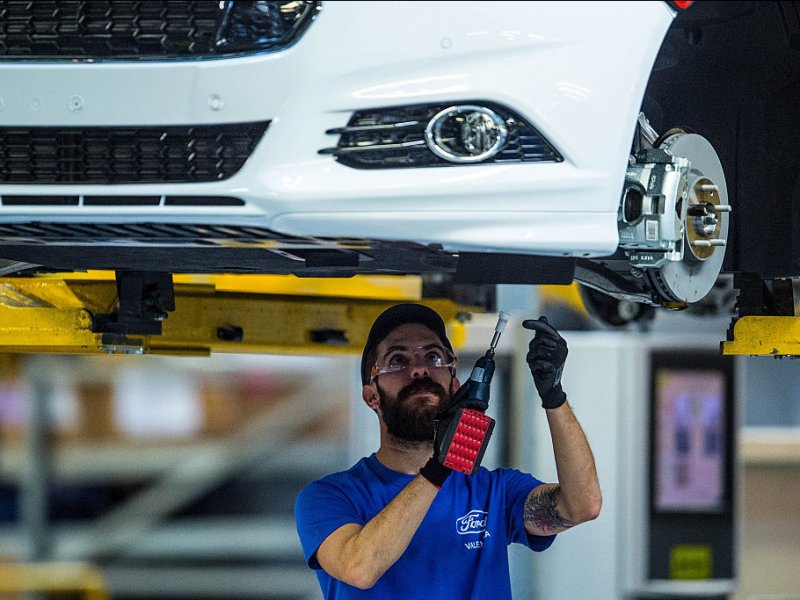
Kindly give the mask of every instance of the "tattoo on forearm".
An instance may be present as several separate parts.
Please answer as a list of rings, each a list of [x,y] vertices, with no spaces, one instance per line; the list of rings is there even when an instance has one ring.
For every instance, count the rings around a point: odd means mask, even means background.
[[[557,488],[550,488],[543,490],[539,493],[530,495],[524,507],[524,517],[525,521],[531,523],[543,531],[552,531],[566,529],[574,526],[575,523],[563,517],[557,509]]]

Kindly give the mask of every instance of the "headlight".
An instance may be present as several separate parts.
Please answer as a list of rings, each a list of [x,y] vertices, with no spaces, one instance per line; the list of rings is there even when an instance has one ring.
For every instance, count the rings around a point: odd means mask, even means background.
[[[310,24],[320,8],[320,3],[315,1],[288,1],[258,0],[256,1],[228,1],[225,6],[226,13],[220,28],[217,45],[225,53],[239,51],[243,52],[278,49],[283,49],[298,39]]]

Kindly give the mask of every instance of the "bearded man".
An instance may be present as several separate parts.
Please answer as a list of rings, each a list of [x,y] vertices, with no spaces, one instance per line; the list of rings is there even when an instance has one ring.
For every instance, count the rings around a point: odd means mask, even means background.
[[[511,599],[507,546],[517,542],[539,552],[549,547],[558,533],[598,516],[601,504],[601,494],[590,446],[566,399],[560,380],[568,350],[565,340],[544,319],[523,321],[523,326],[537,331],[526,356],[550,426],[559,483],[545,483],[519,470],[477,468],[472,475],[450,470],[439,458],[442,440],[434,435],[436,418],[446,413],[460,384],[456,376],[456,360],[441,317],[433,310],[420,304],[400,304],[387,309],[373,324],[361,358],[362,400],[378,415],[381,447],[346,471],[329,475],[304,487],[296,500],[295,513],[298,531],[308,565],[316,571],[325,599],[379,598]]]

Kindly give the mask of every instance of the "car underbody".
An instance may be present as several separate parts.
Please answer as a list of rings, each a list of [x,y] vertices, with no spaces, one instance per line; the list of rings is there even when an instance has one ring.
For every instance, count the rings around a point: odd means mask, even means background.
[[[233,206],[239,199],[227,196],[186,196],[164,192],[106,195],[93,192],[91,185],[75,194],[63,194],[21,193],[19,184],[3,195],[3,206],[34,208],[28,216],[7,217],[0,224],[0,256],[3,274],[96,269],[172,273],[270,273],[314,277],[350,277],[357,274],[414,274],[438,285],[483,286],[501,283],[549,284],[577,281],[614,299],[675,309],[703,300],[720,273],[742,273],[737,284],[769,286],[770,280],[795,276],[800,270],[800,204],[795,196],[800,165],[791,143],[800,115],[796,92],[800,77],[793,46],[800,37],[800,21],[796,3],[703,2],[677,15],[658,53],[636,123],[624,185],[619,194],[618,227],[619,245],[614,252],[561,253],[489,250],[390,237],[304,235],[280,231],[246,219],[203,218],[201,212],[177,219],[168,214],[139,218],[123,209],[152,205],[163,207]],[[121,216],[101,216],[90,219],[47,217],[47,207],[73,206],[122,207]],[[327,149],[345,163],[352,154],[341,150],[346,132],[363,128],[363,119],[355,129],[340,129],[339,149]],[[243,128],[239,144],[254,144],[257,134]],[[212,180],[221,163],[211,160],[204,166]],[[564,226],[570,229],[569,214],[564,214]],[[221,138],[211,131],[206,141]],[[7,185],[20,182],[5,176]]]

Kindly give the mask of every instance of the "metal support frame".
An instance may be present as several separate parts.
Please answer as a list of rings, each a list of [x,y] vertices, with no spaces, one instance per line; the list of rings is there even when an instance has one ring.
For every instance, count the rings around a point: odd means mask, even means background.
[[[344,280],[304,279],[290,276],[248,275],[174,275],[174,311],[157,324],[163,327],[160,335],[141,334],[142,329],[116,327],[97,327],[97,315],[108,315],[126,299],[120,295],[126,285],[118,284],[112,272],[89,272],[84,274],[46,275],[28,278],[0,278],[0,351],[12,353],[100,353],[206,355],[213,352],[276,354],[355,354],[361,351],[370,326],[379,313],[394,303],[406,301],[422,302],[436,309],[448,323],[453,344],[458,345],[466,335],[463,322],[469,312],[482,312],[482,307],[464,307],[449,299],[422,299],[421,278],[412,276],[362,276]],[[128,310],[147,293],[146,281],[121,279],[134,287],[126,297]],[[170,298],[164,297],[156,304],[167,311]],[[170,289],[161,285],[154,288],[169,296]],[[115,325],[106,317],[105,325]]]
[[[338,406],[336,398],[323,393],[309,394],[304,390],[284,399],[229,439],[204,448],[199,448],[189,457],[168,469],[148,487],[94,522],[85,531],[75,535],[63,545],[54,549],[54,556],[64,560],[98,560],[119,555],[124,556],[172,514],[223,482],[257,464],[263,464],[289,443],[311,420]]]
[[[109,314],[97,314],[93,316],[92,331],[97,333],[114,334],[151,334],[160,335],[162,331],[162,321],[167,318],[168,312],[175,310],[174,290],[171,273],[156,272],[120,271],[116,273],[118,304],[115,311]]]
[[[11,353],[78,353],[207,355],[213,352],[310,355],[357,354],[362,348],[372,322],[382,310],[397,302],[422,302],[438,310],[448,324],[454,345],[462,344],[467,333],[463,323],[469,313],[484,312],[485,306],[471,306],[446,298],[424,296],[421,276],[357,276],[347,279],[300,278],[289,275],[177,275],[146,273],[115,274],[104,270],[82,273],[0,278],[0,351]],[[755,274],[736,274],[735,286],[740,290],[736,315],[720,351],[724,354],[800,356],[800,339],[791,280],[781,279],[765,282]]]
[[[27,438],[26,442],[27,466],[21,489],[20,506],[23,525],[26,532],[28,541],[26,557],[29,562],[40,562],[50,558],[49,503],[49,490],[51,459],[51,448],[48,440],[49,432],[49,404],[52,393],[52,384],[47,375],[48,371],[41,360],[34,360],[28,366],[27,373],[31,395],[30,409],[28,416]]]

